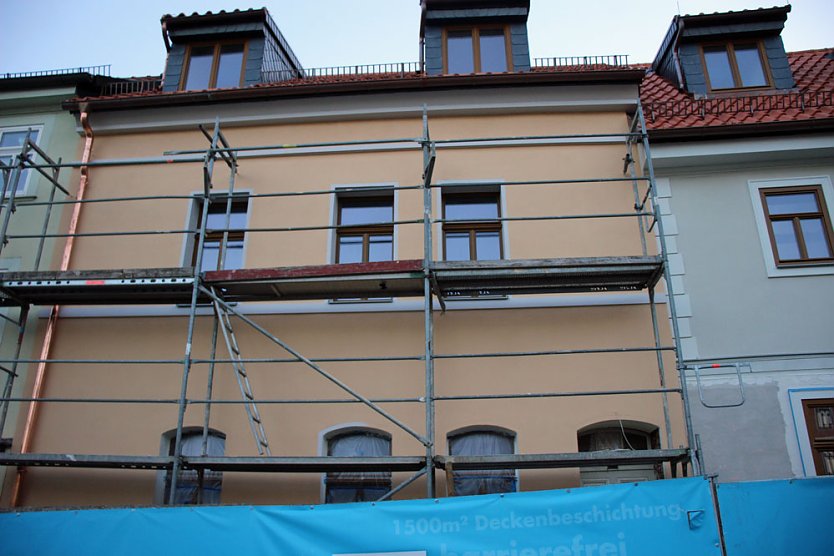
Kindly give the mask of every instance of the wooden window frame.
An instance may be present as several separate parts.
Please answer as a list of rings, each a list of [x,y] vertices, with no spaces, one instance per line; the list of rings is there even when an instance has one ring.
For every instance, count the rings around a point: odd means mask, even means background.
[[[198,198],[196,205],[196,224],[195,228],[197,231],[194,236],[191,252],[191,265],[196,267],[197,261],[197,254],[199,238],[199,231],[202,226],[202,208],[203,198]],[[249,206],[249,196],[245,194],[233,194],[232,201],[231,214],[239,213],[248,214]],[[206,243],[213,243],[222,244],[223,237],[225,230],[219,230],[215,231],[207,231],[205,235],[204,244],[204,251]],[[243,242],[245,238],[245,229],[228,229],[227,242]],[[211,214],[211,205],[223,206],[221,214],[225,214],[225,209],[228,197],[228,195],[218,195],[210,198],[209,203],[209,214]],[[243,208],[243,210],[234,210],[237,208]]]
[[[821,185],[805,185],[788,187],[760,188],[759,193],[763,211],[765,224],[768,232],[773,257],[777,268],[814,265],[829,265],[834,263],[834,231],[832,231],[832,224],[828,213],[823,190]],[[768,195],[798,194],[796,193],[814,193],[819,208],[817,212],[794,213],[775,215],[771,215],[768,208],[767,199]],[[800,223],[803,218],[815,218],[822,219],[825,236],[829,249],[833,254],[830,258],[812,258],[808,257],[806,245]],[[781,261],[779,254],[772,224],[775,221],[792,221],[794,232],[800,252],[800,259]]]
[[[814,399],[803,399],[802,404],[810,446],[814,462],[816,474],[819,476],[832,475],[832,473],[827,473],[820,452],[824,450],[827,451],[834,451],[834,431],[830,436],[826,436],[817,429],[814,409],[821,406],[834,406],[834,399],[830,398],[816,398]]]
[[[392,239],[392,256],[390,260],[394,260],[394,226],[393,222],[394,216],[394,206],[395,198],[393,192],[381,191],[372,195],[337,195],[336,206],[336,224],[335,263],[339,265],[341,244],[340,238],[348,236],[362,236],[362,263],[369,263],[370,243],[370,237],[376,235],[390,235]],[[353,200],[355,199],[383,201],[390,204],[392,213],[392,222],[388,224],[381,223],[377,224],[342,225],[342,208],[344,200]]]
[[[506,72],[513,72],[512,49],[510,27],[509,25],[488,25],[477,25],[455,26],[443,28],[442,33],[442,53],[443,73],[448,75],[448,33],[451,31],[471,31],[473,55],[473,63],[474,73],[481,73],[480,31],[484,30],[500,30],[503,32],[505,47],[505,51],[507,66]]]
[[[765,90],[774,88],[773,79],[767,59],[765,48],[762,40],[756,39],[752,40],[723,41],[700,44],[700,57],[709,92],[726,92],[760,90]],[[759,59],[767,84],[759,86],[750,86],[746,87],[742,85],[741,76],[735,54],[735,45],[755,45],[759,54]],[[733,87],[714,89],[712,85],[708,67],[706,62],[705,49],[715,48],[716,47],[723,47],[727,53],[734,84]]]
[[[212,63],[209,76],[209,83],[206,89],[212,89],[216,88],[217,73],[219,67],[220,57],[220,50],[223,46],[234,45],[243,45],[243,56],[241,64],[240,76],[237,87],[242,86],[244,80],[249,48],[249,40],[242,40],[228,39],[230,40],[195,43],[187,45],[185,60],[182,73],[180,77],[179,90],[185,90],[191,63],[192,49],[213,46],[213,54]]]
[[[491,192],[476,192],[446,193],[442,194],[442,206],[443,222],[442,226],[443,238],[443,258],[447,261],[447,232],[460,233],[467,232],[469,236],[469,245],[470,261],[479,261],[477,254],[477,232],[497,232],[499,236],[499,250],[500,260],[504,260],[503,227],[501,204],[501,195],[499,190]],[[498,217],[498,220],[446,220],[446,207],[449,200],[457,198],[476,199],[480,198],[494,200]]]

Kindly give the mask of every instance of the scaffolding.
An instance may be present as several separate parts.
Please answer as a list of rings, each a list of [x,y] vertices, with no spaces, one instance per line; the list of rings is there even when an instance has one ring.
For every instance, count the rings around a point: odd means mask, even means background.
[[[194,195],[137,196],[89,199],[73,199],[57,179],[59,169],[160,163],[146,159],[62,163],[51,159],[27,139],[14,164],[3,167],[3,206],[0,252],[10,239],[36,239],[40,242],[34,270],[0,274],[0,305],[19,309],[19,319],[3,316],[18,326],[20,333],[14,358],[0,362],[6,375],[0,416],[0,431],[11,403],[31,404],[30,412],[47,403],[174,404],[178,409],[173,455],[132,456],[101,454],[0,453],[0,465],[17,467],[20,474],[28,466],[165,470],[171,473],[170,503],[174,503],[177,478],[181,470],[209,471],[318,473],[329,472],[407,472],[411,475],[380,498],[388,499],[419,479],[425,478],[427,498],[436,496],[435,469],[451,474],[455,470],[543,469],[640,464],[666,465],[672,476],[701,473],[683,374],[676,314],[650,149],[642,108],[638,105],[626,133],[431,139],[427,110],[423,108],[423,136],[388,139],[232,147],[216,120],[213,129],[199,128],[209,143],[206,149],[165,152],[164,163],[202,163],[201,219],[196,229],[121,232],[47,233],[52,206],[169,199],[194,200]],[[423,219],[392,221],[392,225],[423,225],[423,259],[258,269],[224,270],[237,174],[241,154],[263,157],[312,149],[377,145],[408,145],[422,150],[422,183],[389,189],[422,191]],[[432,181],[439,147],[506,142],[551,142],[553,147],[602,140],[622,142],[625,149],[623,177],[503,181],[501,187],[550,186],[591,183],[630,186],[633,192],[633,210],[618,213],[533,216],[499,216],[495,222],[630,218],[636,220],[643,254],[638,256],[457,261],[439,261],[433,255],[433,227],[446,221],[433,215],[433,191],[457,185]],[[662,402],[665,436],[657,449],[477,456],[450,456],[436,453],[435,404],[439,401],[623,396],[656,394]],[[486,294],[496,296],[589,292],[648,292],[654,342],[649,346],[533,351],[436,354],[434,346],[433,314],[445,310],[448,299]],[[392,357],[308,358],[246,314],[241,305],[247,302],[382,297],[423,298],[424,353]],[[188,307],[184,356],[180,359],[21,359],[21,346],[28,313],[31,306],[175,304]],[[630,353],[656,353],[658,376],[657,388],[484,394],[442,396],[435,393],[434,361],[461,358],[497,358]],[[414,456],[362,457],[310,456],[273,456],[258,407],[270,404],[334,404],[361,403],[418,441],[426,450]],[[11,395],[19,364],[143,364],[182,365],[181,389],[175,399],[82,398]],[[196,259],[193,267],[171,268],[49,271],[39,269],[44,240],[134,234],[189,234],[196,237]],[[419,397],[370,399],[324,368],[333,361],[421,361],[425,370],[425,392]],[[259,399],[248,382],[246,365],[254,363],[288,363],[301,363],[348,394],[348,399]],[[213,405],[242,404],[257,448],[258,456],[211,456],[206,452]],[[21,172],[28,167],[42,173],[53,186],[48,201],[27,203],[27,207],[47,206],[46,219],[40,236],[9,233],[10,217],[16,209],[14,195]],[[216,163],[228,166],[229,182],[221,197],[226,203],[217,270],[201,271],[207,232],[209,205],[217,196],[213,182]],[[290,355],[272,358],[245,358],[235,336],[235,326],[247,326]],[[184,416],[188,406],[204,406],[201,456],[183,455]],[[217,364],[231,364],[241,392],[241,399],[213,398],[214,369]],[[212,313],[211,356],[198,358],[192,351],[196,321],[209,305]],[[417,431],[382,406],[391,403],[423,404],[425,412],[425,432]],[[672,447],[669,395],[681,397],[688,447]],[[673,345],[663,345],[656,289],[661,278],[665,280],[666,301],[671,317]],[[208,382],[205,399],[188,398],[189,378],[194,365],[208,365]],[[249,199],[310,195],[337,195],[334,189],[317,191],[246,193]],[[678,387],[668,386],[664,352],[676,354]],[[299,231],[300,227],[245,228],[246,233]],[[655,232],[659,254],[651,254],[645,237]],[[306,226],[303,230],[338,230],[340,225]],[[227,349],[228,357],[217,356],[218,342]],[[56,191],[62,191],[67,198],[55,200]],[[36,163],[31,151],[36,151],[42,160]]]

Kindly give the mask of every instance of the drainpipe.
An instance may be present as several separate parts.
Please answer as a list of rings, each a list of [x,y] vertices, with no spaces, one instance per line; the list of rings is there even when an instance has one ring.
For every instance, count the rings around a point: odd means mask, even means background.
[[[61,306],[55,305],[51,309],[47,324],[38,365],[36,369],[31,397],[40,398],[43,392],[46,375],[47,360],[50,356],[51,346],[57,326]],[[89,179],[89,167],[84,165],[90,161],[94,135],[88,119],[88,113],[85,106],[80,115],[79,119],[84,131],[85,141],[80,170],[81,178],[76,198],[79,202],[84,199]],[[63,272],[68,270],[75,239],[74,235],[77,231],[80,214],[83,203],[74,203],[68,231],[69,236],[65,244],[59,270]],[[24,424],[20,449],[21,454],[28,453],[31,446],[33,433],[38,417],[39,402],[33,401],[29,405]],[[26,469],[19,466],[11,496],[11,507],[19,506],[22,483]]]

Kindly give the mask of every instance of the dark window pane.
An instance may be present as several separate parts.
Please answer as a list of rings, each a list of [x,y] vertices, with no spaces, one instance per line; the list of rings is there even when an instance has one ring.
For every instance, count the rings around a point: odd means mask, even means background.
[[[758,47],[755,45],[735,45],[734,49],[737,64],[741,80],[741,86],[746,87],[765,86],[767,82],[764,70],[762,64]]]
[[[213,46],[191,48],[191,50],[188,67],[188,72],[185,84],[184,89],[189,90],[196,90],[207,89],[209,86],[211,69],[213,60]]]
[[[341,264],[363,262],[363,236],[339,236],[339,255],[337,263]]]
[[[792,221],[772,221],[773,231],[778,253],[779,259],[783,261],[800,259],[800,252]]]
[[[0,136],[0,147],[14,147],[21,148],[24,140],[27,134],[27,130],[19,130],[21,131],[3,132]],[[30,137],[33,143],[37,141],[38,131],[32,130]]]
[[[393,240],[392,235],[371,235],[369,239],[369,251],[368,262],[385,261],[389,261],[393,259]]]
[[[447,31],[447,73],[453,74],[457,73],[460,74],[473,73],[475,69],[474,64],[474,56],[472,34],[470,30],[461,30],[457,31]]]
[[[733,76],[727,52],[725,47],[704,48],[704,57],[706,62],[711,88],[716,89],[731,88],[735,87]]]
[[[823,220],[818,218],[812,219],[801,219],[800,223],[807,253],[809,258],[828,258],[832,256],[831,247],[826,236]]]
[[[468,232],[452,232],[446,233],[445,246],[445,260],[450,261],[455,261],[470,260],[470,237]]]
[[[389,223],[393,222],[393,198],[375,198],[348,197],[340,199],[340,214],[339,221],[340,225],[351,225],[370,224]]]
[[[480,59],[482,72],[507,72],[507,57],[504,33],[502,29],[480,30]]]
[[[242,67],[244,55],[244,46],[241,44],[237,45],[225,45],[220,48],[220,56],[215,87],[219,88],[228,87],[236,87],[240,86]]]
[[[498,218],[498,207],[497,198],[493,199],[486,199],[482,197],[462,198],[455,198],[453,197],[446,200],[445,207],[445,219],[450,220],[469,220]]]
[[[819,207],[815,193],[796,193],[794,194],[780,194],[766,195],[768,211],[770,215],[794,214],[799,213],[815,213],[819,212]]]
[[[500,233],[496,231],[492,231],[488,232],[476,232],[476,250],[477,260],[497,260],[501,259],[500,239]]]

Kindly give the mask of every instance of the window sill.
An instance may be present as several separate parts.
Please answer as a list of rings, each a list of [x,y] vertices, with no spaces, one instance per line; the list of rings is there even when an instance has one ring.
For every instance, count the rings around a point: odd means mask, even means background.
[[[830,275],[834,275],[834,262],[827,262],[825,263],[812,263],[792,265],[778,266],[772,268],[768,267],[768,278],[794,277],[811,276]]]

